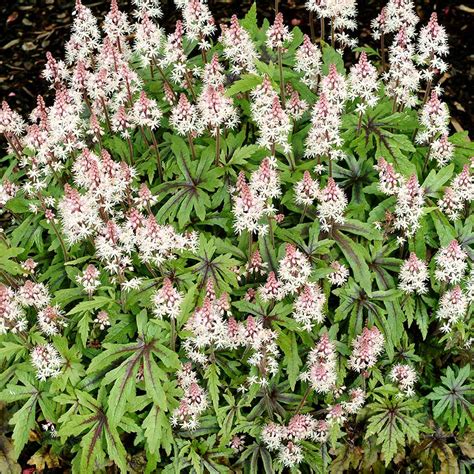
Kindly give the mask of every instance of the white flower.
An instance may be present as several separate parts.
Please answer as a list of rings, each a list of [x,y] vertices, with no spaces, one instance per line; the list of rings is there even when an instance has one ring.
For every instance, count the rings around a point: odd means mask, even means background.
[[[407,293],[411,293],[415,292],[418,294],[425,294],[428,290],[427,285],[427,281],[429,277],[427,266],[425,262],[417,258],[416,254],[412,252],[408,260],[407,260],[401,265],[399,276],[400,282],[399,286],[401,290]]]
[[[449,290],[441,297],[436,315],[444,323],[443,330],[445,332],[450,332],[452,325],[456,323],[465,316],[468,308],[468,300],[461,290],[460,286],[457,286],[450,290]]]
[[[409,397],[414,395],[414,391],[413,387],[417,380],[417,375],[414,369],[407,365],[400,364],[396,364],[392,369],[390,373],[390,377],[399,387],[404,394]]]
[[[319,219],[323,230],[327,231],[335,224],[344,224],[344,212],[347,205],[347,199],[343,191],[335,182],[333,178],[329,178],[326,187],[320,191],[318,199],[319,203],[317,207]]]
[[[170,279],[165,278],[161,289],[156,292],[153,298],[153,313],[159,318],[166,316],[173,319],[177,318],[180,312],[180,307],[183,297],[173,286]]]
[[[435,257],[436,267],[435,275],[437,280],[444,282],[453,283],[455,284],[459,282],[463,279],[467,266],[467,255],[461,248],[456,240],[453,240],[448,246],[440,249]]]
[[[322,323],[325,317],[323,310],[326,301],[326,297],[317,284],[313,283],[309,283],[305,285],[295,301],[293,312],[293,317],[306,331],[311,331],[314,323]]]
[[[311,273],[311,263],[305,255],[292,244],[287,244],[285,256],[280,262],[278,274],[281,281],[283,283],[285,292],[289,293],[293,293],[306,284]]]
[[[61,367],[64,362],[57,350],[56,350],[52,344],[43,344],[35,346],[31,352],[31,360],[32,364],[36,370],[38,379],[43,381],[50,377],[57,377],[60,373]]]
[[[333,271],[327,275],[327,278],[332,285],[338,286],[342,286],[347,280],[349,276],[349,271],[346,266],[342,264],[337,261],[331,262],[331,267]]]

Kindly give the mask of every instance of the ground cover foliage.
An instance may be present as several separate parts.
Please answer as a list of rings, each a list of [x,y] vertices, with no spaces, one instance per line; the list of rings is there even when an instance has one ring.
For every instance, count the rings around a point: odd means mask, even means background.
[[[136,12],[130,19],[114,3],[101,28],[80,0],[63,61],[49,55],[44,77],[56,94],[50,105],[40,98],[27,123],[4,102],[0,114],[0,128],[9,146],[2,161],[0,259],[0,398],[2,409],[0,472],[20,472],[27,463],[39,471],[78,472],[471,472],[473,452],[472,303],[474,299],[473,246],[474,149],[466,133],[452,133],[438,78],[447,68],[447,38],[435,15],[420,27],[411,1],[390,1],[370,25],[381,49],[358,46],[355,37],[355,2],[308,2],[313,38],[287,26],[281,13],[259,25],[255,5],[244,18],[217,27],[205,2],[176,0],[183,17],[169,35],[159,28],[160,11],[157,2],[135,0]]]

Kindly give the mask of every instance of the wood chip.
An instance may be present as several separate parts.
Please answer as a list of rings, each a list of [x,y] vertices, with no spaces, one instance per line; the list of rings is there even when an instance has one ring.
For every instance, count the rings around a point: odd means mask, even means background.
[[[464,130],[463,128],[457,120],[453,117],[451,117],[451,123],[452,125],[456,131],[457,132],[463,132]]]
[[[463,11],[467,13],[474,14],[474,8],[469,7],[465,5],[462,4],[455,7],[455,8],[459,10]]]

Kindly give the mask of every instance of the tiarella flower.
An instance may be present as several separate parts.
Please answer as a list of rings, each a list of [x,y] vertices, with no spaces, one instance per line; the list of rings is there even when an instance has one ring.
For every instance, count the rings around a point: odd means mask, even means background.
[[[224,87],[222,85],[217,87],[208,84],[203,90],[199,96],[197,106],[199,110],[201,119],[204,125],[210,129],[214,133],[221,128],[235,128],[239,121],[237,110],[233,103],[232,99],[226,96]]]
[[[246,271],[250,274],[259,275],[257,274],[263,275],[267,272],[267,263],[263,261],[260,253],[257,249],[251,256],[246,266]]]
[[[57,350],[56,350],[52,344],[43,344],[35,346],[31,352],[31,362],[36,371],[38,380],[43,381],[51,377],[55,377],[59,375],[64,362]]]
[[[409,397],[414,395],[414,385],[417,380],[417,375],[414,369],[408,365],[400,364],[396,364],[392,369],[390,373],[390,379],[396,383],[405,396]]]
[[[189,382],[189,378],[184,379],[180,379],[180,387],[184,393],[179,405],[173,412],[171,419],[171,424],[174,426],[178,426],[185,430],[194,431],[199,425],[199,417],[208,408],[208,396],[205,390],[204,390],[194,381]]]
[[[294,187],[295,193],[295,200],[298,205],[311,206],[319,194],[319,186],[317,181],[312,179],[311,175],[309,171],[305,171],[302,179],[296,183]]]
[[[82,274],[77,276],[76,280],[79,284],[83,286],[84,290],[88,293],[89,297],[91,297],[95,291],[100,285],[100,280],[99,278],[100,274],[96,267],[90,264],[87,267]]]
[[[405,236],[409,237],[414,235],[420,226],[420,219],[423,213],[424,195],[424,189],[420,186],[416,175],[414,174],[404,183],[400,187],[397,192],[397,201],[395,209],[395,218],[394,225],[396,229],[403,231],[404,235]]]
[[[275,423],[271,422],[266,425],[263,429],[261,434],[262,440],[269,450],[275,450],[280,449],[281,443],[285,436],[285,431],[284,427]]]
[[[230,26],[221,25],[221,35],[219,40],[223,46],[224,57],[231,63],[231,71],[236,74],[251,73],[255,73],[256,69],[255,65],[258,55],[254,44],[248,32],[240,25],[236,15],[231,16]]]
[[[135,42],[134,47],[140,58],[143,67],[153,66],[153,62],[157,61],[164,35],[162,31],[158,26],[154,24],[147,12],[144,12],[141,16],[138,23],[136,24],[135,33]]]
[[[273,154],[276,145],[280,145],[283,149],[284,153],[289,153],[291,150],[291,145],[289,139],[289,135],[293,127],[290,118],[286,112],[281,106],[279,98],[276,95],[273,99],[272,106],[267,110],[261,110],[256,121],[259,127],[259,133],[258,144],[264,148],[271,150]]]
[[[11,134],[11,135],[16,136],[20,136],[25,128],[25,124],[21,116],[16,112],[11,110],[9,106],[6,101],[2,101],[2,106],[0,110],[0,132],[7,136]]]
[[[464,209],[464,202],[458,192],[456,188],[446,187],[444,191],[443,198],[438,201],[438,205],[441,210],[447,215],[450,220],[455,221],[459,219],[461,213]]]
[[[459,285],[444,293],[440,300],[438,309],[436,313],[437,318],[440,319],[443,324],[441,330],[446,333],[451,332],[452,326],[464,317],[468,308],[468,301],[466,297],[463,293]]]
[[[320,191],[318,197],[319,203],[317,207],[318,215],[322,229],[327,231],[335,224],[344,224],[344,212],[347,205],[347,199],[344,192],[335,182],[333,178],[329,178],[326,187]]]
[[[161,289],[156,292],[153,298],[153,312],[157,318],[163,318],[163,316],[167,316],[172,319],[176,319],[180,312],[180,306],[182,302],[182,295],[174,288],[170,279],[165,278]]]
[[[162,11],[160,5],[160,0],[132,0],[132,4],[135,6],[134,15],[139,18],[145,14],[152,18],[160,18],[162,15]]]
[[[435,74],[441,74],[446,71],[448,66],[441,58],[448,54],[448,46],[447,35],[444,27],[439,25],[437,21],[437,13],[433,12],[427,25],[420,29],[418,41],[418,61],[422,64],[426,65],[427,69],[424,73],[424,78],[428,80],[432,80]]]
[[[14,198],[19,189],[18,186],[6,179],[5,178],[1,184],[0,182],[0,210],[9,200]]]
[[[286,293],[281,283],[277,280],[274,272],[269,272],[267,282],[259,288],[259,294],[263,301],[269,301],[274,300],[278,301],[284,298]]]
[[[162,115],[162,113],[157,104],[156,101],[147,97],[146,93],[142,91],[138,100],[134,103],[132,113],[132,119],[135,124],[140,127],[148,127],[152,130],[155,130],[159,126]]]
[[[251,98],[250,105],[253,119],[259,127],[262,125],[263,118],[272,108],[275,98],[278,98],[278,94],[274,89],[268,76],[265,75],[261,84],[257,85],[250,93]]]
[[[299,94],[296,90],[292,90],[290,98],[286,105],[286,109],[290,117],[294,120],[299,120],[303,115],[309,106],[306,101],[301,99]]]
[[[343,111],[345,102],[348,97],[348,87],[347,82],[343,75],[338,72],[335,64],[329,64],[329,71],[328,75],[322,77],[320,87],[321,94],[324,94],[330,105],[336,109],[339,113]]]
[[[263,218],[274,214],[274,210],[269,199],[272,196],[278,196],[280,192],[278,176],[275,168],[276,164],[274,160],[268,158],[262,162],[261,168],[252,175],[250,186],[246,181],[243,171],[240,172],[236,185],[236,193],[233,197],[234,204],[232,210],[235,219],[234,224],[235,231],[239,234],[245,230],[251,233],[258,233],[265,236],[269,225],[260,223]]]
[[[360,388],[356,388],[349,391],[349,399],[342,403],[344,410],[349,414],[357,414],[364,405],[366,399],[366,395],[364,391]]]
[[[346,413],[343,405],[339,403],[328,407],[328,412],[326,416],[326,418],[327,422],[331,425],[337,424],[342,425],[346,420]]]
[[[314,349],[309,353],[307,362],[308,370],[300,375],[301,380],[309,382],[312,389],[319,393],[327,393],[334,389],[337,380],[336,357],[335,344],[331,342],[326,332],[319,340]]]
[[[277,163],[275,157],[268,157],[263,159],[258,169],[252,173],[249,185],[252,192],[259,195],[263,199],[277,198],[281,195],[280,182],[277,169]]]
[[[424,294],[428,291],[427,282],[429,276],[427,266],[425,262],[417,258],[416,253],[411,252],[408,260],[403,263],[400,269],[399,277],[400,281],[399,286],[402,291],[409,294],[411,293]]]
[[[202,0],[175,0],[177,7],[182,9],[185,31],[187,36],[192,40],[198,41],[200,49],[205,50],[210,49],[211,45],[208,39],[216,30],[215,22],[210,12],[207,4]]]
[[[92,321],[98,325],[100,330],[104,330],[107,327],[111,325],[109,314],[105,311],[99,311],[99,312],[96,317],[96,318]]]
[[[413,108],[417,102],[416,92],[418,91],[420,78],[420,73],[417,69],[413,61],[414,55],[414,47],[405,26],[402,26],[396,36],[394,43],[389,49],[389,59],[390,67],[389,71],[383,75],[386,82],[386,94],[390,97],[401,107]]]
[[[433,141],[432,140],[429,158],[436,161],[438,166],[441,167],[447,164],[453,158],[454,152],[454,146],[448,139],[448,135],[445,134],[438,138]]]
[[[450,244],[447,247],[441,248],[435,257],[436,267],[435,275],[436,279],[442,282],[453,283],[455,284],[460,282],[464,277],[467,267],[467,255],[461,248],[457,240],[452,240]]]
[[[163,45],[162,56],[159,63],[161,67],[166,68],[172,65],[172,70],[171,77],[173,82],[183,87],[189,79],[188,70],[186,62],[186,55],[184,51],[182,42],[183,38],[183,24],[179,19],[176,23],[175,32],[168,35]]]
[[[22,268],[26,274],[32,274],[35,272],[35,268],[36,268],[38,264],[32,259],[30,258],[26,260],[21,264]]]
[[[245,435],[234,435],[229,443],[229,447],[233,450],[237,452],[243,451],[245,448]]]
[[[42,308],[48,304],[51,298],[49,294],[48,290],[44,284],[40,283],[36,283],[28,279],[18,290],[17,295],[17,299],[22,306],[33,307],[38,309]]]
[[[366,327],[362,330],[364,331],[352,341],[353,349],[349,363],[350,368],[358,372],[364,371],[374,366],[377,361],[378,356],[384,351],[384,346],[385,342],[384,337],[375,326],[370,329]]]
[[[131,27],[128,21],[126,13],[120,11],[118,7],[117,0],[111,0],[111,6],[110,10],[106,16],[104,20],[104,30],[106,34],[112,41],[116,42],[120,42],[122,37],[128,35],[131,31]]]
[[[226,78],[223,65],[219,62],[218,55],[219,54],[215,53],[209,62],[205,64],[202,73],[202,79],[204,85],[209,85],[214,87],[218,87],[224,85]]]
[[[303,42],[296,51],[296,57],[295,70],[298,72],[303,73],[302,82],[312,89],[316,88],[319,82],[321,67],[321,53],[319,47],[311,42],[311,40],[308,35],[304,35]]]
[[[402,27],[406,28],[409,37],[413,36],[415,32],[415,27],[419,19],[418,15],[416,14],[414,0],[389,0],[387,4],[382,10],[378,17],[373,20],[371,24],[372,28],[372,34],[374,39],[378,39],[383,34],[395,33]]]
[[[333,285],[337,286],[341,286],[345,284],[349,276],[349,271],[345,265],[337,261],[333,261],[330,266],[333,271],[329,274],[327,276],[328,281]]]
[[[330,103],[325,93],[321,93],[319,99],[315,104],[312,112],[311,123],[311,127],[305,142],[305,157],[311,158],[327,156],[331,159],[336,161],[344,156],[341,147],[343,142],[340,133],[341,120],[337,107]]]
[[[357,45],[357,41],[350,38],[344,30],[354,30],[356,27],[356,23],[355,18],[357,13],[355,0],[306,0],[306,8],[311,11],[316,13],[319,18],[326,18],[330,19],[332,28],[334,29],[334,35],[336,40],[340,43],[342,47],[349,47],[353,48]]]
[[[120,106],[117,111],[112,118],[112,126],[114,131],[118,133],[124,138],[130,138],[130,131],[134,129],[134,125],[132,121],[132,117],[128,114],[124,106]]]
[[[379,182],[378,189],[385,194],[392,195],[397,193],[401,184],[402,180],[401,176],[397,173],[395,171],[392,165],[388,163],[383,157],[378,159],[378,164],[373,166],[379,173]]]
[[[447,215],[450,220],[455,221],[459,219],[466,204],[474,200],[474,175],[470,173],[468,165],[465,165],[462,172],[453,179],[450,187],[445,188],[444,194],[443,198],[438,201],[439,208]]]
[[[24,331],[27,327],[28,323],[25,316],[24,312],[19,303],[14,292],[10,287],[0,284],[0,334],[5,334],[10,331],[13,333]]]
[[[287,43],[292,40],[292,34],[284,23],[283,15],[280,11],[275,17],[275,21],[273,25],[269,27],[266,34],[267,38],[266,44],[268,48],[273,49],[284,48]]]
[[[449,116],[449,112],[446,104],[440,101],[436,92],[432,91],[430,100],[423,106],[420,116],[420,122],[423,129],[417,134],[416,138],[419,143],[427,143],[434,137],[438,135],[446,136],[448,132]]]
[[[188,100],[185,94],[181,93],[178,104],[172,109],[170,120],[170,123],[179,135],[187,135],[198,136],[202,131],[203,125],[196,106],[191,104]]]
[[[278,459],[281,464],[286,467],[290,468],[300,463],[303,459],[303,452],[301,446],[290,441],[280,448],[278,455]]]
[[[364,103],[372,107],[378,102],[377,91],[379,86],[377,80],[377,70],[367,59],[367,54],[363,51],[360,56],[359,61],[356,65],[352,67],[348,78],[349,88],[349,96],[352,100],[359,98]]]
[[[295,301],[294,305],[293,314],[294,319],[301,325],[304,330],[311,331],[314,323],[318,323],[319,324],[323,322],[325,316],[323,310],[326,301],[326,297],[317,284],[313,283],[309,283],[305,285]]]
[[[60,87],[61,83],[65,82],[68,77],[68,71],[63,61],[57,61],[49,51],[46,54],[47,61],[42,76],[50,83],[52,87]]]
[[[293,244],[286,244],[286,250],[285,257],[280,261],[278,275],[280,280],[283,284],[284,290],[287,293],[294,293],[300,288],[308,282],[308,279],[311,274],[311,264],[307,257],[298,249]]]
[[[124,271],[133,269],[131,255],[134,245],[134,238],[132,229],[125,225],[121,225],[113,220],[109,220],[100,228],[97,236],[94,242],[96,249],[96,253],[98,257],[103,263],[106,270],[113,275],[119,275],[119,279],[123,279]]]
[[[66,322],[64,317],[64,313],[58,305],[54,306],[49,305],[44,308],[38,312],[38,322],[40,330],[47,336],[51,336],[55,335],[60,334],[62,328],[67,326],[67,322]]]
[[[197,233],[183,234],[177,233],[172,226],[168,225],[159,226],[154,215],[150,215],[135,229],[135,243],[138,249],[140,260],[146,263],[152,263],[155,265],[162,265],[164,261],[175,259],[174,255],[179,253],[184,250],[195,252],[197,248]]]
[[[93,14],[90,9],[82,4],[81,0],[76,0],[73,23],[71,30],[71,36],[69,40],[66,44],[66,58],[68,63],[71,64],[78,60],[82,60],[89,61],[92,54],[99,45],[100,33],[97,23],[97,19]]]

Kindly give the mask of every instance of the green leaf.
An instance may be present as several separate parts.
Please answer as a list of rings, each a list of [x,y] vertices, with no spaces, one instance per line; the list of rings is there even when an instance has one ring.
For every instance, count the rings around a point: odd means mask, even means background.
[[[366,252],[363,246],[357,243],[337,230],[333,233],[333,237],[339,247],[343,253],[353,272],[355,280],[367,291],[370,292],[371,288],[371,280],[370,271],[366,261]]]
[[[14,427],[12,438],[14,442],[14,457],[17,459],[28,441],[30,429],[31,431],[35,424],[37,400],[37,395],[32,395],[27,401],[19,410],[15,412],[10,422]]]

